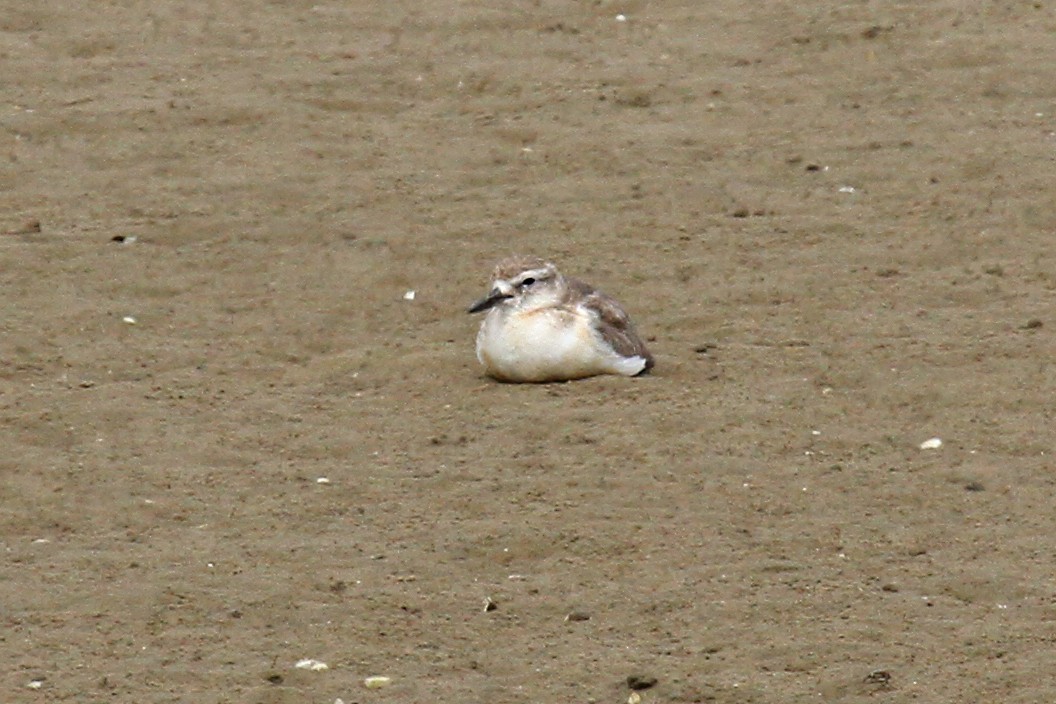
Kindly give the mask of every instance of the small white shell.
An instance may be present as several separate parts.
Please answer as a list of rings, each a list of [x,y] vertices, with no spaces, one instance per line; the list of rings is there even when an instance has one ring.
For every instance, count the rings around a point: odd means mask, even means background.
[[[379,689],[388,686],[391,682],[391,678],[384,676],[371,676],[364,679],[364,686],[371,689]]]

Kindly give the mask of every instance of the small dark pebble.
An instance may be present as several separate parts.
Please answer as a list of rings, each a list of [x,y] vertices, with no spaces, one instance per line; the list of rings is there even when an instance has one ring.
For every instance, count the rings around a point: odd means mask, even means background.
[[[809,172],[816,172],[821,170],[821,166],[815,163],[811,163],[806,165],[805,170]]]
[[[14,230],[0,232],[0,234],[11,235],[20,235],[40,233],[42,230],[41,221],[34,219],[26,221],[21,227]]]
[[[590,619],[590,615],[584,612],[578,611],[572,611],[565,617],[565,621],[571,622],[575,622],[586,621]]]
[[[881,35],[883,32],[890,31],[893,27],[886,27],[878,25],[874,25],[867,28],[861,32],[861,36],[866,39],[874,39]]]
[[[632,690],[639,691],[649,689],[656,685],[658,680],[654,677],[638,674],[638,675],[629,675],[626,680],[627,686]]]
[[[731,213],[732,217],[737,218],[745,218],[749,217],[750,213],[749,209],[745,208],[738,208]]]
[[[864,682],[868,684],[885,685],[889,684],[892,676],[889,671],[878,669],[867,674],[864,679]]]
[[[1043,321],[1035,318],[1027,321],[1023,326],[1024,329],[1038,329],[1043,327]]]
[[[272,684],[280,684],[285,680],[281,674],[275,673],[276,674],[271,674],[266,677],[266,680]]]
[[[484,611],[489,612],[497,610],[498,606],[496,602],[489,597],[485,599]]]
[[[889,592],[893,593],[901,591],[900,590],[897,584],[891,583],[886,583],[880,588],[885,592]]]
[[[126,240],[126,236],[122,235],[116,235],[110,238],[112,242],[122,243]]]
[[[708,354],[712,350],[716,349],[717,345],[713,343],[704,343],[693,348],[693,351],[698,354]]]
[[[971,481],[966,484],[964,488],[968,491],[975,492],[980,492],[985,490],[985,486],[981,483],[977,481]]]

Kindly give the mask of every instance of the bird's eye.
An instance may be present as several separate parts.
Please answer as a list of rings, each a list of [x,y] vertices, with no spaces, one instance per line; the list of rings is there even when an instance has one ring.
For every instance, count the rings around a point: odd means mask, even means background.
[[[530,286],[536,282],[536,279],[532,277],[527,277],[529,278],[525,278],[522,282],[522,286]]]

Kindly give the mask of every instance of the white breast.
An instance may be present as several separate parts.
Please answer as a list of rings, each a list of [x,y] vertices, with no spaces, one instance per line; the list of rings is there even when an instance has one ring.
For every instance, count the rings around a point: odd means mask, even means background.
[[[589,316],[564,308],[547,308],[528,311],[497,309],[489,311],[477,336],[477,356],[490,375],[500,380],[530,382],[566,380],[608,373],[631,375],[641,372],[645,362],[641,357],[623,358],[616,355],[592,328]]]

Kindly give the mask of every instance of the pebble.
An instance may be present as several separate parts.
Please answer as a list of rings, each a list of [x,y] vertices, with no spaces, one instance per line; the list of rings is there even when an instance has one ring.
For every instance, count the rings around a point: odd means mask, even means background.
[[[639,691],[648,689],[656,685],[658,681],[657,678],[648,675],[638,674],[634,674],[627,677],[626,682],[628,687],[632,690]]]
[[[391,678],[384,676],[371,676],[364,679],[364,686],[370,689],[379,689],[388,686],[391,682]]]

